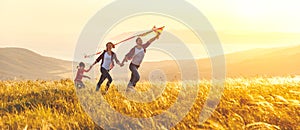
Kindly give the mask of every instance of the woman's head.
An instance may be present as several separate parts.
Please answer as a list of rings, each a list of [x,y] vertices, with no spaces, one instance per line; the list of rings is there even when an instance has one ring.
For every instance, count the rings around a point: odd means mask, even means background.
[[[106,50],[113,50],[111,49],[116,47],[115,46],[112,42],[108,42],[106,45]]]
[[[139,36],[136,40],[136,44],[138,45],[142,45],[142,41],[143,42],[141,38]]]

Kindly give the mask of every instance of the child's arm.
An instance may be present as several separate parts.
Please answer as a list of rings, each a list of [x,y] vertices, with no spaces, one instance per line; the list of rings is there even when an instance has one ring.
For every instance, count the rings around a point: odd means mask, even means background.
[[[89,76],[83,75],[84,79],[85,78],[91,79]]]
[[[92,68],[94,65],[95,64],[92,64],[89,69],[83,71],[88,72],[92,69]]]

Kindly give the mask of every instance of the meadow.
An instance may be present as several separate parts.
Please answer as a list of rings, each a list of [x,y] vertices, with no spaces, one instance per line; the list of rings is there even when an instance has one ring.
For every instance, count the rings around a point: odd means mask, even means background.
[[[223,93],[220,102],[209,118],[203,123],[199,122],[201,110],[208,106],[204,106],[205,102],[211,102],[206,99],[212,83],[208,81],[204,80],[197,83],[191,82],[184,86],[180,86],[180,82],[168,82],[161,85],[166,86],[162,93],[157,97],[150,94],[148,98],[154,101],[143,103],[139,103],[134,101],[130,101],[118,90],[127,84],[123,83],[114,83],[106,94],[102,96],[101,92],[94,92],[94,87],[93,83],[88,83],[86,88],[76,90],[72,80],[68,79],[53,81],[36,80],[34,81],[0,81],[0,129],[101,129],[100,125],[112,129],[167,129],[166,125],[171,122],[162,118],[157,122],[142,122],[134,124],[128,120],[121,118],[117,120],[109,113],[113,111],[103,111],[99,97],[107,102],[112,109],[123,115],[136,118],[150,118],[161,114],[177,102],[181,103],[183,107],[189,99],[183,98],[178,98],[179,91],[183,89],[195,90],[197,95],[192,105],[189,110],[172,129],[300,129],[300,81],[296,80],[292,77],[281,77],[268,78],[264,77],[246,78],[230,78],[226,79]],[[137,85],[137,91],[142,92],[149,90],[154,85],[144,82]],[[104,121],[97,121],[97,115],[102,115],[107,114]],[[181,112],[181,107],[176,107],[177,111]],[[95,122],[100,122],[104,123],[99,125]],[[161,86],[155,85],[159,88]]]

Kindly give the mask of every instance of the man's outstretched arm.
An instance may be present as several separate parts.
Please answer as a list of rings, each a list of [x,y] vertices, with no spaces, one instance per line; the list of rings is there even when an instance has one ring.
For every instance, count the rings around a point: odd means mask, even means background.
[[[150,44],[154,41],[159,38],[160,34],[161,33],[157,33],[157,35],[149,40],[144,44],[143,45],[142,44],[143,48],[148,48],[146,47],[150,46]]]

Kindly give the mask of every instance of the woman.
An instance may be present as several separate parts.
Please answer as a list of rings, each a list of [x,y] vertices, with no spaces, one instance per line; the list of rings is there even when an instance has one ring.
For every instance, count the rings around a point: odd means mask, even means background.
[[[118,59],[117,58],[116,54],[112,51],[112,48],[115,48],[114,44],[110,42],[109,41],[106,45],[106,50],[103,51],[103,52],[96,60],[91,66],[93,66],[99,62],[101,60],[102,60],[101,65],[101,70],[100,68],[101,73],[102,73],[98,83],[97,82],[96,91],[99,91],[101,85],[106,78],[108,79],[107,83],[106,84],[105,93],[107,92],[109,88],[112,81],[112,77],[110,76],[109,72],[114,66],[114,61],[112,60],[115,60],[117,64],[121,65]]]
[[[144,44],[143,43],[142,39],[138,37],[136,40],[136,44],[138,44],[132,48],[126,55],[124,59],[121,64],[122,67],[125,64],[123,63],[129,61],[127,60],[132,60],[129,66],[129,68],[131,72],[131,77],[129,82],[127,86],[127,91],[134,91],[134,87],[135,87],[137,82],[139,81],[140,77],[139,72],[138,74],[138,69],[143,60],[146,50],[147,47],[155,40],[159,38],[160,33],[156,33],[158,34],[156,36],[152,38]]]

